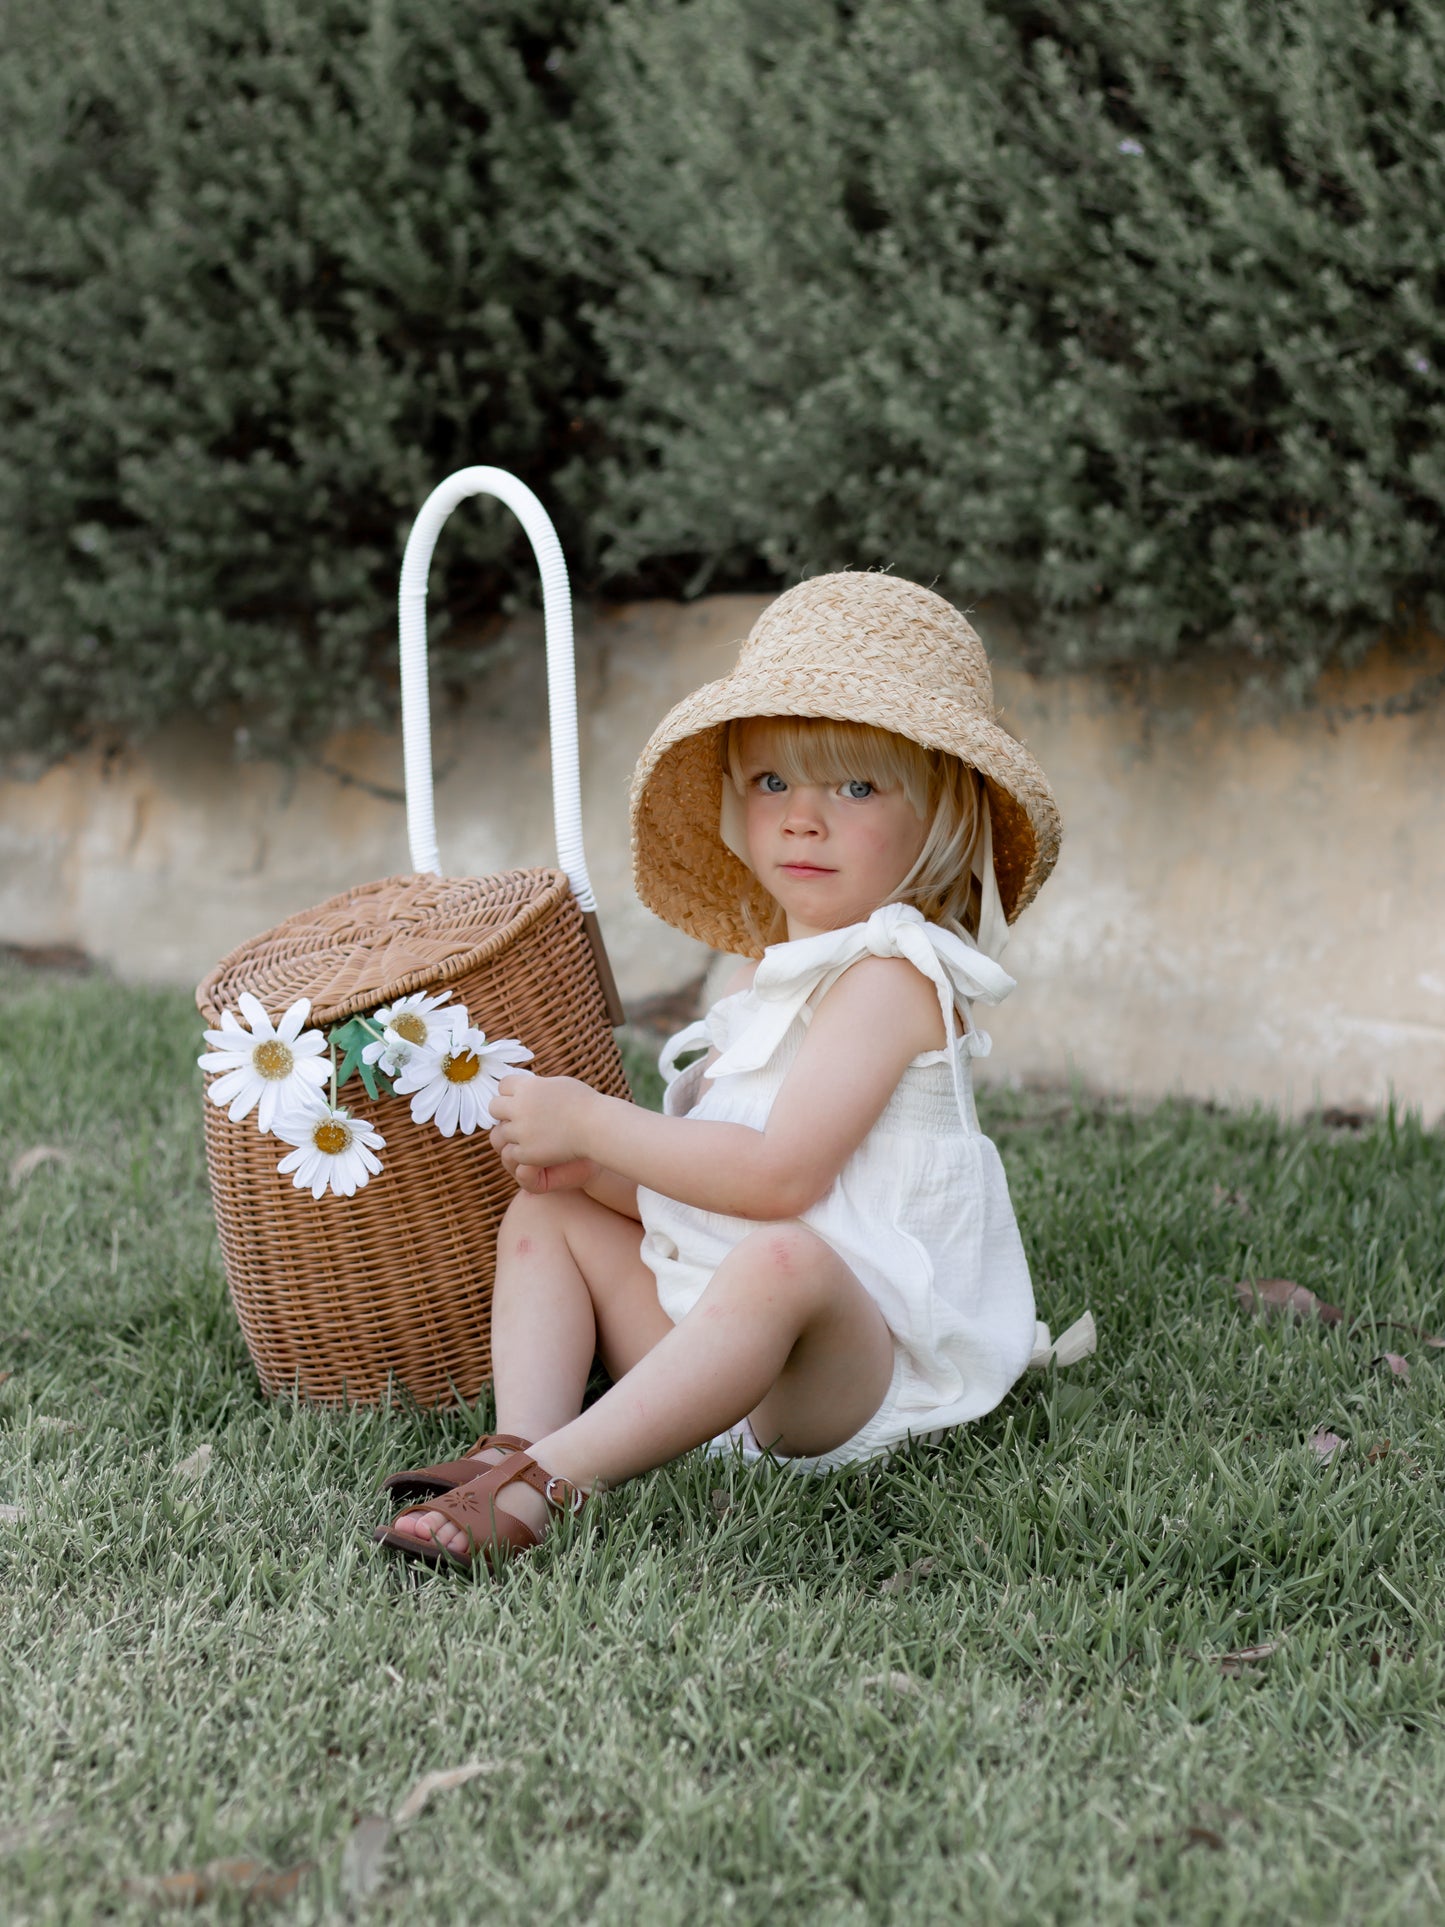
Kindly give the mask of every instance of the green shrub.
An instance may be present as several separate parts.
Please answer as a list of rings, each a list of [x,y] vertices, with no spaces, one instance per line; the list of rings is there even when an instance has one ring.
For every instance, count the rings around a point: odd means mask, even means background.
[[[1445,625],[1445,335],[1438,292],[1445,283],[1445,16],[1422,0],[1362,8],[1343,1],[1133,0],[476,0],[56,0],[0,18],[0,747],[56,752],[98,725],[134,732],[179,711],[238,718],[272,743],[389,711],[394,693],[392,606],[403,536],[425,492],[452,467],[483,460],[519,471],[556,511],[584,589],[703,589],[845,566],[885,566],[1015,612],[1041,667],[1160,659],[1242,645],[1297,688],[1383,634]],[[524,538],[498,507],[454,518],[433,581],[444,678],[464,684],[486,651],[455,644],[534,577]]]
[[[554,0],[310,0],[290,8],[262,0],[64,0],[39,24],[12,9],[0,30],[0,669],[7,694],[0,743],[54,752],[94,722],[135,730],[177,711],[245,716],[274,739],[384,711],[394,677],[394,597],[404,535],[424,495],[452,467],[494,461],[540,486],[576,431],[591,362],[568,283],[517,241],[556,195],[564,81],[546,65],[555,29],[586,22],[587,7]],[[496,506],[456,517],[438,559],[438,606],[490,612],[531,560],[513,517]]]
[[[987,595],[1014,605],[1044,666],[1168,657],[1224,643],[1268,657],[1300,688],[1325,664],[1422,620],[1445,629],[1445,459],[1441,453],[1445,262],[1445,19],[1438,6],[1298,0],[1262,9],[1243,0],[1084,0],[1020,7],[1005,0],[690,0],[624,0],[607,14],[590,86],[573,247],[579,266],[609,289],[594,318],[619,394],[600,409],[614,450],[601,529],[614,568],[666,555],[688,565],[690,589],[744,579],[762,563],[780,578],[845,566],[896,567],[967,603]]]

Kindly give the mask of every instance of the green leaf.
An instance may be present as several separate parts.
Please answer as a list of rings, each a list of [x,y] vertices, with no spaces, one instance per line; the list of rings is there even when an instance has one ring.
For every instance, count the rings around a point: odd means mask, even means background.
[[[383,1088],[390,1095],[394,1089],[394,1081],[378,1066],[363,1062],[362,1055],[368,1044],[378,1040],[379,1033],[375,1023],[362,1016],[357,1016],[331,1028],[328,1037],[329,1044],[342,1054],[337,1075],[338,1093],[354,1075],[359,1075],[370,1097],[375,1100]]]

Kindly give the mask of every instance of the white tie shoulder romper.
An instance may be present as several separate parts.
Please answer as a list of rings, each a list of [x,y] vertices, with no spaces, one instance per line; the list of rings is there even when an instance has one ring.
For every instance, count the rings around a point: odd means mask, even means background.
[[[973,999],[996,1004],[1014,985],[996,962],[907,906],[887,905],[857,926],[768,948],[750,988],[719,1001],[704,1020],[671,1039],[662,1054],[666,1115],[763,1126],[820,1000],[848,967],[865,956],[904,957],[935,983],[949,1044],[912,1060],[879,1118],[825,1196],[800,1218],[843,1258],[879,1307],[894,1337],[894,1376],[881,1408],[856,1436],[821,1458],[783,1460],[794,1471],[819,1471],[884,1455],[908,1438],[930,1435],[982,1415],[998,1404],[1028,1364],[1039,1337],[1030,1276],[998,1151],[979,1128],[971,1087],[971,1059],[990,1048],[967,1014]],[[644,1259],[656,1276],[660,1303],[675,1323],[689,1313],[728,1252],[757,1227],[752,1221],[683,1205],[647,1188],[638,1188]],[[737,1443],[750,1458],[759,1450],[745,1421],[713,1444]],[[677,1057],[709,1046],[720,1054],[704,1073],[702,1059],[677,1072]]]

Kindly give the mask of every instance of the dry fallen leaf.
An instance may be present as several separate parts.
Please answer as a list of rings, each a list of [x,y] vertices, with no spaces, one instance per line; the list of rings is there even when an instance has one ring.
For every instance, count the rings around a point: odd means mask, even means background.
[[[123,1884],[129,1896],[161,1905],[197,1906],[224,1890],[236,1891],[253,1901],[279,1901],[291,1897],[315,1863],[307,1861],[277,1873],[258,1861],[248,1859],[214,1860],[203,1867],[162,1876],[129,1878]]]
[[[1267,1319],[1288,1315],[1300,1319],[1315,1318],[1328,1327],[1342,1323],[1344,1313],[1337,1307],[1326,1303],[1305,1287],[1286,1279],[1250,1279],[1236,1283],[1234,1289],[1242,1310]]]
[[[1390,1452],[1390,1441],[1388,1437],[1372,1446],[1365,1456],[1368,1464],[1375,1464],[1379,1462]]]
[[[873,1674],[865,1677],[861,1683],[865,1688],[877,1685],[883,1685],[893,1692],[902,1696],[916,1696],[921,1690],[917,1682],[903,1671],[894,1670],[888,1672]]]
[[[9,1173],[12,1184],[21,1184],[44,1164],[53,1162],[65,1165],[72,1162],[72,1153],[59,1146],[41,1144],[29,1148],[17,1156],[10,1165]]]
[[[1223,1836],[1214,1829],[1195,1824],[1187,1826],[1183,1829],[1185,1846],[1203,1845],[1215,1850],[1223,1850],[1226,1844]]]
[[[182,1477],[194,1477],[202,1475],[208,1470],[213,1454],[213,1445],[209,1442],[205,1442],[193,1453],[173,1467],[173,1476]]]
[[[1311,1436],[1308,1442],[1309,1447],[1316,1453],[1322,1463],[1329,1463],[1334,1455],[1346,1446],[1347,1441],[1321,1424]]]
[[[1278,1650],[1280,1642],[1270,1642],[1255,1646],[1236,1650],[1219,1656],[1218,1663],[1225,1674],[1234,1677],[1241,1676],[1246,1667],[1266,1659]]]
[[[13,1376],[13,1372],[9,1370],[0,1371],[0,1386],[7,1382]]]
[[[385,1861],[392,1837],[392,1822],[383,1816],[368,1813],[359,1819],[343,1844],[340,1868],[340,1885],[351,1899],[366,1900],[376,1893],[385,1879]]]
[[[0,1504],[0,1524],[17,1524],[24,1520],[25,1514],[25,1508],[9,1504]]]
[[[877,1589],[883,1594],[898,1594],[908,1589],[917,1579],[925,1577],[934,1570],[936,1563],[935,1559],[928,1557],[913,1562],[882,1581]]]
[[[475,1761],[454,1768],[429,1772],[420,1778],[407,1794],[394,1815],[394,1824],[399,1827],[404,1826],[417,1817],[435,1793],[449,1790],[467,1783],[490,1769],[492,1762]]]
[[[1386,1366],[1393,1378],[1408,1386],[1410,1379],[1410,1368],[1407,1360],[1402,1354],[1387,1352],[1376,1357],[1372,1362],[1375,1367]]]

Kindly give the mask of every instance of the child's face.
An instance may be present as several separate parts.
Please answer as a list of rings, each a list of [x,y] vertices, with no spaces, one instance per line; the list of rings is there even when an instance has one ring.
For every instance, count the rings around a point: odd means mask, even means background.
[[[883,791],[845,774],[836,782],[791,786],[773,767],[775,727],[764,719],[743,724],[739,742],[746,834],[751,868],[785,911],[790,940],[861,922],[890,898],[920,856],[928,829],[901,790]]]

